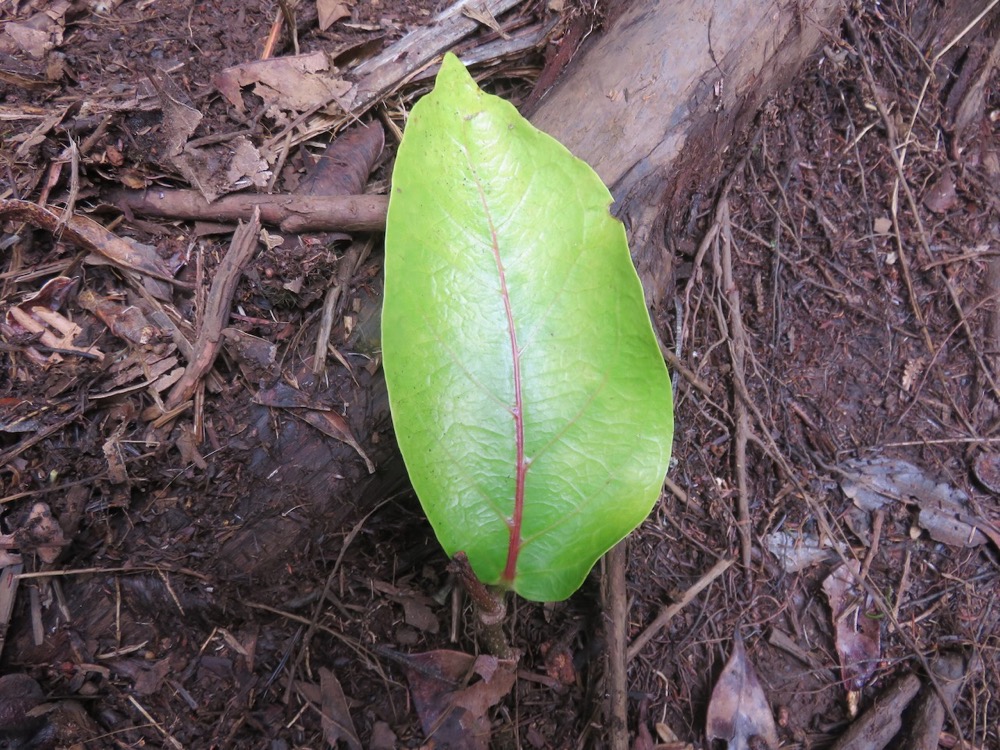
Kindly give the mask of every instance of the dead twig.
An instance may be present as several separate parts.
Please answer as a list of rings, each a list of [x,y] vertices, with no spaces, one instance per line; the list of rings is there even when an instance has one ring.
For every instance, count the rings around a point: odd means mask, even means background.
[[[651,624],[638,636],[634,639],[627,651],[627,661],[634,659],[644,646],[658,634],[669,622],[675,616],[716,579],[730,567],[734,561],[730,559],[722,559],[717,562],[705,575],[685,592],[677,602],[664,606]]]
[[[153,717],[132,695],[128,695],[128,699],[145,719],[161,734],[166,742],[176,750],[183,750],[183,745],[175,738],[157,721]]]
[[[628,750],[629,740],[627,713],[627,657],[626,653],[627,621],[627,594],[626,589],[627,537],[610,550],[605,557],[602,584],[603,608],[606,619],[606,636],[607,642],[606,659],[605,690],[608,697],[607,714],[611,750]]]
[[[171,410],[192,397],[201,378],[211,369],[219,349],[223,329],[229,317],[231,301],[244,267],[257,248],[260,221],[259,210],[255,209],[248,224],[242,225],[235,231],[230,247],[218,269],[212,284],[206,307],[193,348],[192,357],[184,373],[172,389],[166,402],[166,408]]]
[[[921,686],[920,679],[914,674],[907,674],[897,680],[881,694],[875,704],[859,718],[853,722],[846,732],[834,743],[832,750],[859,750],[872,747],[885,747],[898,732],[901,726],[903,711],[918,693]]]
[[[728,198],[724,196],[721,200],[718,216],[719,228],[712,250],[713,260],[720,296],[725,302],[728,313],[723,320],[721,308],[717,307],[720,326],[728,346],[732,363],[732,376],[737,392],[747,392],[745,380],[747,342],[746,333],[743,325],[740,295],[733,271],[732,252],[733,238],[731,230]],[[737,487],[737,526],[740,538],[742,564],[748,576],[751,570],[752,541],[750,531],[749,494],[746,467],[746,450],[750,432],[749,419],[743,398],[736,394],[733,400],[734,417],[733,456]]]
[[[370,239],[365,242],[356,242],[352,244],[340,262],[335,283],[328,288],[323,308],[315,350],[313,366],[313,372],[318,375],[324,372],[326,368],[326,358],[331,332],[335,321],[338,304],[345,290],[349,285],[353,277],[367,258],[374,244],[374,240]]]
[[[0,200],[0,219],[23,221],[40,228],[101,256],[115,266],[126,270],[130,270],[181,287],[187,286],[175,279],[166,264],[154,256],[138,252],[133,246],[87,216],[75,215],[64,222],[62,217],[48,208],[24,200]]]

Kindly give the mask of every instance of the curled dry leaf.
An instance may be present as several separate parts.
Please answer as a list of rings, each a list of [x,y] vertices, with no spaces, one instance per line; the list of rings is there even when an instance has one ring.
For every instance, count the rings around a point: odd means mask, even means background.
[[[880,621],[873,617],[870,599],[859,584],[857,578],[861,565],[853,560],[837,567],[823,582],[823,589],[828,598],[832,614],[836,645],[844,680],[848,688],[849,705],[854,713],[856,708],[857,693],[865,686],[874,671],[880,657]]]
[[[747,659],[741,635],[737,632],[734,640],[733,651],[712,692],[706,719],[706,735],[709,740],[721,739],[727,742],[729,750],[745,750],[761,748],[761,742],[771,750],[777,750],[778,738],[775,723],[763,689],[754,669]]]
[[[384,131],[378,120],[368,124],[355,126],[337,137],[318,158],[295,190],[295,194],[317,196],[363,194],[372,168],[384,149]]]
[[[343,0],[317,0],[316,4],[319,30],[325,31],[331,26],[339,20],[350,17],[351,13],[350,7],[354,3]]]

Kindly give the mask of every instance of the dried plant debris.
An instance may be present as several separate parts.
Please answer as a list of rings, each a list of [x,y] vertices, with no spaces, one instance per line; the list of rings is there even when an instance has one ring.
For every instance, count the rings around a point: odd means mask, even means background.
[[[0,677],[0,746],[12,748],[23,748],[46,747],[52,738],[52,732],[44,716],[37,715],[35,710],[43,704],[45,696],[39,684],[28,675],[17,673]]]
[[[823,589],[829,601],[835,634],[836,647],[840,661],[843,678],[848,690],[848,705],[851,715],[856,715],[861,690],[867,684],[877,665],[881,654],[881,632],[880,623],[872,601],[858,581],[860,564],[853,560],[837,567],[823,582]]]
[[[224,70],[215,77],[214,83],[223,96],[240,112],[245,111],[241,88],[253,85],[253,92],[265,102],[267,108],[266,115],[282,126],[299,114],[323,108],[331,115],[350,110],[353,98],[351,84],[342,78],[336,68],[332,67],[327,53],[317,51],[313,53],[244,63]]]
[[[970,673],[980,666],[977,660],[967,660],[962,654],[955,652],[940,652],[931,659],[929,666],[937,681],[940,691],[928,681],[924,684],[914,705],[908,713],[909,720],[905,730],[905,741],[900,745],[915,750],[937,750],[944,727],[947,714],[952,711]]]
[[[160,97],[163,114],[163,125],[160,136],[163,140],[163,153],[166,163],[176,169],[211,202],[221,195],[250,186],[264,188],[272,177],[267,164],[249,139],[241,135],[235,136],[227,143],[212,147],[196,147],[189,141],[204,116],[190,104],[182,89],[161,70],[149,75],[149,80]]]
[[[357,734],[351,714],[347,698],[340,682],[332,670],[320,666],[319,670],[320,680],[321,702],[323,714],[322,725],[325,738],[331,747],[336,747],[341,740],[350,750],[361,750],[363,746]]]
[[[973,471],[976,478],[981,485],[992,493],[1000,495],[1000,454],[989,452],[981,452],[976,458],[973,464]]]
[[[27,297],[18,304],[9,307],[5,315],[3,333],[8,341],[31,340],[36,345],[26,344],[24,351],[36,364],[43,365],[55,364],[63,360],[62,354],[77,354],[100,361],[104,359],[104,354],[93,346],[77,346],[75,342],[82,332],[81,327],[60,312],[75,287],[75,279],[59,276],[47,281],[39,291]]]
[[[815,565],[835,559],[838,555],[834,550],[834,544],[828,539],[804,532],[794,533],[786,531],[776,531],[767,535],[764,539],[768,551],[777,558],[783,569],[789,573],[799,572]],[[846,552],[846,545],[837,545],[842,552]]]
[[[661,721],[655,723],[656,741],[648,728],[649,722],[649,699],[644,697],[639,706],[639,721],[636,735],[631,746],[631,750],[694,750],[694,746],[690,743],[683,741],[679,737],[667,723]]]
[[[903,711],[912,700],[920,688],[920,679],[910,673],[896,681],[877,698],[873,705],[852,724],[833,746],[832,750],[880,750],[888,745],[900,730]]]
[[[256,403],[274,408],[283,408],[325,434],[352,447],[365,462],[370,474],[375,472],[375,465],[367,455],[355,437],[345,417],[324,404],[314,402],[308,394],[286,383],[280,382],[269,388],[260,390],[254,398]]]
[[[162,335],[162,331],[150,323],[140,308],[135,305],[125,305],[118,301],[123,295],[116,297],[99,295],[90,290],[84,290],[78,295],[77,302],[85,309],[102,321],[115,336],[137,346],[144,346],[152,343]]]
[[[922,469],[899,459],[876,458],[851,460],[840,466],[843,476],[841,487],[845,494],[859,507],[870,512],[881,509],[887,504],[893,501],[916,505],[919,510],[918,522],[935,541],[959,547],[981,546],[989,537],[1000,548],[1000,531],[988,521],[977,517],[970,512],[968,495],[962,490],[931,478]]]
[[[709,740],[723,739],[727,742],[729,750],[777,750],[778,738],[774,719],[764,691],[753,667],[747,659],[741,635],[737,631],[731,656],[719,677],[712,692],[706,719],[706,735]]]
[[[303,195],[350,195],[363,193],[371,172],[385,145],[385,135],[382,126],[376,121],[366,124],[359,124],[347,130],[332,142],[307,169],[307,173],[297,186],[294,192]]]
[[[67,13],[74,4],[68,0],[60,0],[45,5],[44,9],[34,13],[24,21],[7,21],[0,32],[0,54],[13,55],[22,52],[35,60],[42,60],[53,50],[62,45]]]
[[[405,667],[413,701],[424,731],[434,746],[456,750],[484,750],[489,746],[490,728],[488,710],[505,697],[513,687],[516,676],[516,662],[486,655],[474,656],[457,651],[440,650],[425,653],[399,657]]]
[[[0,567],[21,564],[23,555],[35,555],[43,564],[50,564],[56,561],[67,543],[62,528],[46,503],[40,502],[33,504],[25,517],[10,534],[0,534]],[[21,554],[17,554],[13,550],[19,550]]]
[[[175,268],[159,257],[154,247],[120,237],[88,217],[80,215],[71,215],[67,220],[48,208],[24,200],[0,200],[0,219],[22,221],[55,234],[60,234],[62,240],[71,242],[94,254],[86,260],[91,264],[109,264],[122,269],[136,272],[152,279],[169,282],[173,281]],[[170,299],[169,289],[153,287],[149,291],[160,299]]]

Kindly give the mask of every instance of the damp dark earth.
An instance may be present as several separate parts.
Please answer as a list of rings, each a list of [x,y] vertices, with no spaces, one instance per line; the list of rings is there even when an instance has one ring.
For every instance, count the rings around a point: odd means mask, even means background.
[[[743,748],[1000,748],[1000,137],[1000,12],[995,1],[905,0],[847,5],[831,0],[654,3],[649,0],[217,0],[13,0],[0,6],[0,740],[8,748],[609,748],[616,750]],[[499,621],[485,628],[474,575],[443,551],[410,483],[393,428],[383,372],[381,319],[387,206],[396,154],[414,104],[430,92],[445,52],[455,52],[483,90],[500,97],[594,168],[614,197],[673,389],[674,427],[671,467],[650,515],[561,602],[533,602],[509,594]]]

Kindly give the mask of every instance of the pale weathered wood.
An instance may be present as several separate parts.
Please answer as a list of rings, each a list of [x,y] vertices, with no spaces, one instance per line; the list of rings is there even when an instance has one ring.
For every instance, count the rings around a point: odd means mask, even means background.
[[[615,211],[629,230],[634,255],[651,303],[658,304],[669,283],[671,254],[663,234],[685,218],[678,215],[681,203],[672,196],[710,187],[711,177],[734,138],[757,114],[765,100],[798,76],[806,65],[819,63],[814,56],[828,33],[833,39],[843,11],[841,0],[801,0],[792,4],[778,0],[685,0],[658,3],[642,0],[635,2],[601,36],[572,63],[566,75],[542,101],[531,120],[593,166],[612,191],[616,201]]]

